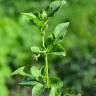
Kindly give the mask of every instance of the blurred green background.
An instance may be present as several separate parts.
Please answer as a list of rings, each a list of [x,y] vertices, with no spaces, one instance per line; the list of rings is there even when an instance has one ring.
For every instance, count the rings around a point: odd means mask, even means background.
[[[66,93],[72,94],[69,96],[78,96],[75,94],[82,94],[82,96],[96,96],[96,0],[66,0],[67,4],[56,13],[54,18],[50,18],[48,22],[50,26],[49,27],[48,32],[52,32],[57,24],[68,21],[70,21],[70,26],[68,30],[68,32],[64,39],[62,44],[65,48],[67,52],[67,56],[65,57],[53,57],[49,59],[50,63],[50,74],[59,76],[64,82],[64,88],[62,89],[63,95],[61,96],[66,96],[63,94],[68,94]],[[16,84],[19,82],[19,78],[13,77],[12,78],[11,73],[19,67],[24,65],[26,66],[35,65],[30,48],[33,45],[39,45],[40,38],[40,34],[38,29],[34,26],[31,25],[24,21],[20,15],[17,13],[26,12],[35,12],[40,10],[48,5],[51,0],[0,0],[0,96],[31,96],[30,93],[30,88],[20,87],[20,86]],[[40,63],[39,63],[41,66],[42,62],[42,58],[40,58]]]

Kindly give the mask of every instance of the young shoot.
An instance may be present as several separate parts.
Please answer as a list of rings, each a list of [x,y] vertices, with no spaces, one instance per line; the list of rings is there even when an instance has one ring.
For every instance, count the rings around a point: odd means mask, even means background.
[[[60,43],[64,38],[65,35],[67,31],[68,25],[69,27],[69,22],[62,23],[56,26],[56,27],[53,32],[54,33],[50,33],[48,37],[47,35],[47,38],[45,38],[46,34],[46,29],[51,26],[49,25],[48,24],[48,19],[54,17],[55,13],[66,3],[64,0],[58,0],[50,3],[48,7],[45,9],[41,9],[43,10],[39,12],[35,14],[36,13],[21,13],[22,17],[23,15],[26,21],[30,22],[39,28],[41,33],[41,47],[35,46],[35,45],[31,47],[32,54],[35,54],[36,56],[36,61],[42,55],[44,58],[44,64],[39,70],[36,66],[32,66],[29,71],[30,72],[26,72],[25,69],[28,68],[24,66],[19,68],[14,72],[13,71],[13,75],[20,75],[24,77],[24,81],[22,81],[18,84],[25,86],[30,86],[32,89],[32,96],[42,96],[42,93],[46,90],[48,94],[46,95],[51,96],[61,96],[61,88],[63,87],[63,83],[59,78],[55,76],[49,77],[49,67],[48,58],[51,58],[48,56],[52,55],[65,56],[65,54],[64,50],[58,51],[53,50],[54,48],[54,46],[59,45],[60,48],[63,49],[64,49]]]

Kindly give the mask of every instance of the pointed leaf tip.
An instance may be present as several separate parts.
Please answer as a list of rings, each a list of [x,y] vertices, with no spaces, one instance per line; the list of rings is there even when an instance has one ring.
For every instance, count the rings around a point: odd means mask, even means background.
[[[19,68],[11,74],[14,75],[16,75],[27,76],[28,74],[24,72],[24,68],[26,67],[21,67]]]
[[[59,8],[65,4],[66,4],[66,1],[64,0],[56,0],[52,2],[51,2],[47,8],[46,7],[46,11],[49,17],[55,16],[54,15],[59,9]]]
[[[21,14],[24,18],[26,20],[39,27],[43,26],[43,23],[35,14],[31,13],[21,13]]]

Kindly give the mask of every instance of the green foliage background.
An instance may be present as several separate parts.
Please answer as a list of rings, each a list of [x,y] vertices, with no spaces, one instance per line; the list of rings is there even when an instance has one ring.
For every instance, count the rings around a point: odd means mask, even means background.
[[[50,18],[49,23],[49,27],[48,32],[52,32],[57,24],[67,21],[70,21],[70,26],[67,35],[66,35],[63,43],[62,43],[65,48],[67,53],[67,57],[62,57],[56,58],[58,57],[52,57],[50,60],[50,73],[51,75],[56,74],[64,81],[64,87],[62,91],[65,94],[69,93],[70,94],[76,94],[80,93],[84,96],[95,96],[96,94],[96,0],[66,0],[67,4],[56,13],[54,18]],[[19,13],[24,12],[34,12],[41,9],[46,7],[49,3],[49,2],[53,0],[0,0],[0,96],[26,96],[28,89],[30,92],[30,89],[19,87],[17,87],[17,80],[11,76],[11,74],[14,70],[23,65],[24,65],[28,66],[33,65],[34,61],[30,50],[30,47],[35,44],[35,45],[39,45],[40,38],[39,34],[40,35],[39,31],[36,27],[29,24],[25,22],[24,21],[19,14]],[[42,65],[42,58],[40,58],[39,62],[40,61]]]

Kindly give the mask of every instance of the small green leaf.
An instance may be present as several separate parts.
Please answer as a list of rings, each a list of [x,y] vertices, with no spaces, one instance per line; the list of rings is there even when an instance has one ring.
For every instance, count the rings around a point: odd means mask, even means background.
[[[32,53],[37,54],[42,54],[47,52],[41,50],[39,47],[35,46],[31,47],[31,49]]]
[[[39,20],[37,16],[35,14],[31,13],[22,13],[22,14],[26,20],[31,21],[29,22],[33,22],[33,24],[38,26],[39,27],[43,26],[43,22]]]
[[[41,51],[39,47],[35,46],[33,47],[31,47],[31,51],[34,53],[40,53]]]
[[[26,16],[24,17],[28,20],[32,20],[31,19],[33,20],[37,18],[35,15],[36,14],[30,13],[20,13],[24,16]]]
[[[66,53],[64,52],[50,52],[47,54],[58,55],[56,56],[60,55],[58,56],[62,55],[60,56],[66,56]]]
[[[69,22],[65,22],[67,23],[62,23],[58,25],[57,26],[55,29],[54,33],[53,34],[56,40],[56,41],[61,40],[63,39],[66,34],[68,26],[69,26]]]
[[[65,0],[57,0],[50,3],[50,4],[46,9],[48,16],[49,17],[55,16],[53,15],[58,11],[60,7],[66,3]]]
[[[37,67],[33,66],[31,68],[31,76],[36,79],[38,79],[41,74],[39,69]]]
[[[54,41],[53,34],[50,34],[46,39],[45,43],[46,47],[51,47],[54,43]]]
[[[12,75],[19,75],[24,76],[28,76],[30,74],[25,73],[24,70],[25,67],[22,67],[18,68],[14,73],[13,71]]]
[[[46,11],[42,11],[41,16],[42,19],[45,20],[47,19],[47,12]]]
[[[19,83],[19,85],[28,86],[33,86],[39,83],[35,81],[23,81]]]
[[[37,83],[32,89],[32,96],[40,96],[44,90],[44,86],[40,83]]]

